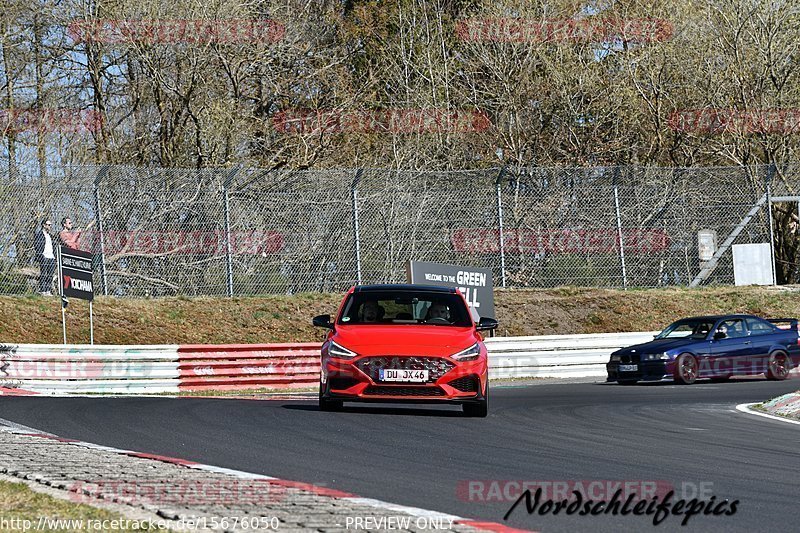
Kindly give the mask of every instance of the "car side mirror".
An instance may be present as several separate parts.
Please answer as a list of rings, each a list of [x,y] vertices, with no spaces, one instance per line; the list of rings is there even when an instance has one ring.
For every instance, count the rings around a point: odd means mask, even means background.
[[[316,316],[312,319],[312,324],[317,327],[320,327],[333,330],[335,326],[331,322],[331,317],[328,313],[324,315],[320,315]]]
[[[714,333],[714,340],[718,340],[723,339],[727,337],[727,334],[721,331],[718,331]]]
[[[476,327],[477,332],[478,331],[493,330],[498,328],[499,324],[497,320],[493,318],[485,317],[481,317]]]

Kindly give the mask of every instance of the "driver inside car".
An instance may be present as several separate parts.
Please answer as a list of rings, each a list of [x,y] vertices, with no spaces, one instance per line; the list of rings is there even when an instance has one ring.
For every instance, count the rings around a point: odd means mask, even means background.
[[[449,321],[450,319],[450,313],[448,308],[445,304],[439,303],[433,303],[429,309],[427,313],[426,322],[437,318]]]
[[[382,319],[384,315],[385,311],[383,307],[373,300],[369,300],[364,303],[362,307],[362,312],[363,322],[369,323],[373,323],[378,321]]]

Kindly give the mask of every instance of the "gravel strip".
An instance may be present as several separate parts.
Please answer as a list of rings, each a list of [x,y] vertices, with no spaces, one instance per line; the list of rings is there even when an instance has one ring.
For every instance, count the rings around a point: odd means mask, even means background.
[[[107,508],[131,518],[156,517],[169,520],[168,527],[180,531],[264,531],[277,530],[287,533],[298,531],[421,531],[437,529],[459,532],[481,531],[465,525],[449,524],[447,519],[421,517],[410,513],[377,507],[333,491],[298,488],[289,483],[258,476],[248,480],[236,475],[212,472],[162,461],[131,456],[120,453],[23,433],[23,428],[0,426],[0,473],[45,488],[48,494],[86,504]]]

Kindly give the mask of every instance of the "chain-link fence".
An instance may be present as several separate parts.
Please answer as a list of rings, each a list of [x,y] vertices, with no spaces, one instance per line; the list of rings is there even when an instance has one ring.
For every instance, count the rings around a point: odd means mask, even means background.
[[[239,295],[309,291],[340,291],[357,282],[404,282],[408,259],[492,268],[496,286],[519,287],[585,286],[606,287],[644,287],[734,282],[730,243],[771,242],[766,183],[772,183],[772,194],[792,194],[800,183],[799,167],[685,168],[617,167],[585,168],[513,168],[452,172],[357,170],[154,169],[104,166],[57,169],[46,182],[0,174],[0,192],[4,201],[0,239],[0,294],[34,292],[39,271],[33,248],[34,232],[43,218],[51,218],[56,228],[62,217],[71,217],[80,229],[80,247],[96,254],[96,292],[122,296],[199,295]],[[698,230],[715,230],[723,247],[714,268],[703,268],[698,255]]]

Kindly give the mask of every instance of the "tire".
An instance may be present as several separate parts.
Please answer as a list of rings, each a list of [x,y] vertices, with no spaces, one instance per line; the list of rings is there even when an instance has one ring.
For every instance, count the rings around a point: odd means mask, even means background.
[[[319,407],[320,411],[328,412],[332,412],[341,411],[343,408],[343,400],[333,400],[320,397],[319,401]]]
[[[343,406],[343,400],[334,400],[324,397],[323,395],[326,387],[321,383],[320,385],[319,402],[319,407],[320,411],[329,412],[333,412],[342,410]]]
[[[675,363],[674,377],[674,381],[679,384],[691,385],[696,382],[699,372],[699,365],[697,359],[692,355],[688,353],[683,353],[678,356]]]
[[[462,405],[463,414],[468,417],[472,417],[483,418],[488,416],[488,406],[489,386],[487,381],[486,392],[483,399],[475,403],[466,403]]]
[[[767,365],[767,371],[765,374],[768,380],[773,380],[778,381],[785,380],[788,376],[791,369],[791,363],[786,353],[781,351],[776,351],[770,354]]]
[[[621,380],[616,382],[620,385],[629,386],[634,385],[638,383],[638,380]]]

